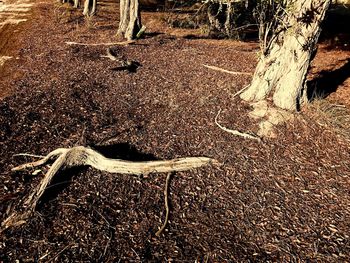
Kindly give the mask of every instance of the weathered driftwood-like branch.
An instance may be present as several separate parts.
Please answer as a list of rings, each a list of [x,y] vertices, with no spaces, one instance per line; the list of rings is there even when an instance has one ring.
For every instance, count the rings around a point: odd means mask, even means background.
[[[247,139],[251,139],[256,140],[260,142],[261,142],[261,140],[258,136],[249,134],[248,133],[244,133],[237,130],[235,130],[229,129],[225,127],[218,123],[218,120],[217,120],[221,112],[221,109],[220,109],[214,120],[216,125],[222,130],[236,136],[239,136]]]
[[[252,76],[253,74],[249,72],[237,72],[231,71],[224,69],[214,66],[210,66],[210,65],[203,64],[204,67],[214,70],[234,75],[247,75]]]
[[[37,161],[21,165],[13,168],[12,171],[18,171],[43,165],[53,158],[57,158],[52,165],[38,186],[28,197],[24,202],[24,208],[23,212],[14,212],[6,219],[2,222],[0,232],[9,227],[23,224],[30,216],[35,209],[38,202],[55,175],[61,169],[79,166],[90,166],[99,170],[111,173],[116,173],[132,175],[143,175],[151,173],[164,173],[188,170],[210,164],[217,164],[218,162],[213,159],[205,157],[193,157],[181,158],[163,161],[134,162],[117,159],[113,159],[107,158],[101,154],[90,148],[81,146],[70,148],[60,148],[53,151],[43,158]]]

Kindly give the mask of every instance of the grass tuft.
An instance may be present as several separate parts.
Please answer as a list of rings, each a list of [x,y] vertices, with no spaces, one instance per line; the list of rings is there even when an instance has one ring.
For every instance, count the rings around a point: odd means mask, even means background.
[[[319,99],[314,101],[305,107],[305,113],[313,120],[318,124],[323,127],[329,130],[334,132],[338,135],[349,141],[350,141],[350,113],[349,109],[345,106],[340,104],[335,104],[323,99]]]

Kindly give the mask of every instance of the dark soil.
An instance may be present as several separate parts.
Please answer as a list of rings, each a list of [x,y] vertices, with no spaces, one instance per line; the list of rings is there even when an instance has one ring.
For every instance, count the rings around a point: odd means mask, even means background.
[[[145,13],[144,17],[151,33],[133,45],[111,47],[120,58],[136,61],[142,65],[134,72],[110,70],[122,65],[100,56],[106,54],[106,46],[88,46],[66,45],[66,41],[89,43],[114,42],[118,13],[117,7],[111,2],[103,2],[96,17],[86,22],[79,13],[45,0],[35,6],[30,22],[15,41],[18,59],[6,62],[5,70],[15,72],[0,79],[1,89],[9,91],[0,102],[0,185],[0,221],[39,183],[47,167],[34,177],[31,170],[13,174],[10,168],[33,159],[26,157],[14,157],[18,153],[46,154],[59,147],[82,145],[94,147],[110,157],[137,160],[167,159],[186,156],[206,156],[215,158],[223,164],[219,167],[208,167],[174,174],[170,189],[170,221],[163,235],[158,239],[155,234],[165,217],[163,195],[166,174],[152,174],[145,178],[104,173],[85,167],[60,172],[30,220],[24,225],[4,231],[0,238],[0,262],[50,262],[121,262],[125,261],[244,262],[350,262],[350,159],[348,142],[330,129],[321,126],[305,112],[298,115],[293,122],[278,128],[276,139],[266,139],[261,143],[233,136],[219,129],[213,120],[221,108],[220,123],[229,128],[255,132],[258,125],[247,117],[250,106],[231,96],[250,82],[250,77],[245,75],[234,76],[204,68],[203,63],[235,71],[254,72],[258,49],[258,44],[223,40],[189,39],[177,35],[163,34],[161,23],[157,26],[153,19],[153,13]],[[331,70],[341,66],[335,62],[349,58],[350,53],[343,50],[329,50],[323,45],[311,71],[316,78],[322,70]],[[332,100],[346,104],[350,87],[342,85],[335,94],[342,90],[343,96],[334,96]]]

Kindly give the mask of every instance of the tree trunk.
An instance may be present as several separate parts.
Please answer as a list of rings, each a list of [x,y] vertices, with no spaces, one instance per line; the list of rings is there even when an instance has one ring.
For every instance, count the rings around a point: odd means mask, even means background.
[[[232,2],[228,2],[221,1],[217,2],[208,3],[208,8],[207,12],[209,23],[211,30],[214,34],[216,33],[220,33],[226,35],[224,36],[233,37],[234,35],[234,29],[236,25],[235,26],[234,19],[234,6]]]
[[[271,96],[275,105],[281,108],[289,110],[298,110],[303,98],[303,93],[305,89],[306,75],[311,61],[316,51],[316,46],[320,31],[320,25],[330,4],[331,0],[293,0],[288,5],[286,9],[286,13],[282,18],[283,23],[272,38],[267,50],[263,53],[257,66],[250,86],[241,96],[242,99],[249,101],[259,101]]]
[[[79,6],[79,0],[74,0],[74,8],[78,8]]]
[[[79,6],[79,0],[70,0],[72,1],[68,0],[63,0],[60,2],[65,3],[73,3],[74,8],[78,8]]]
[[[129,40],[135,39],[137,34],[141,29],[142,28],[140,11],[139,6],[139,0],[120,0],[120,19],[118,32],[117,34],[122,36]]]
[[[97,4],[97,0],[85,0],[84,5],[83,15],[86,16],[93,16],[96,12]]]

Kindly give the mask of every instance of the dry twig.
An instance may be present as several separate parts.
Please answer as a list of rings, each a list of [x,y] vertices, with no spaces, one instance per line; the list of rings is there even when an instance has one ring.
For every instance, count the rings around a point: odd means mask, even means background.
[[[169,210],[168,197],[169,185],[171,177],[171,173],[169,173],[166,178],[166,182],[164,190],[164,197],[166,213],[165,219],[163,224],[161,228],[157,231],[156,236],[159,237],[166,227],[167,223],[168,223],[169,215]]]
[[[242,89],[238,91],[234,94],[232,95],[232,99],[239,95],[246,90],[249,86],[250,85],[246,85],[246,86],[242,88]]]
[[[247,72],[236,72],[223,69],[215,66],[211,66],[209,65],[203,64],[204,67],[214,70],[230,74],[235,75],[248,75],[250,76],[254,74]]]
[[[218,127],[224,131],[234,135],[239,136],[245,138],[256,140],[260,142],[261,142],[261,140],[258,136],[249,134],[248,133],[244,133],[237,130],[232,130],[225,127],[219,124],[217,120],[219,115],[220,115],[221,111],[221,108],[215,118],[215,123]]]

